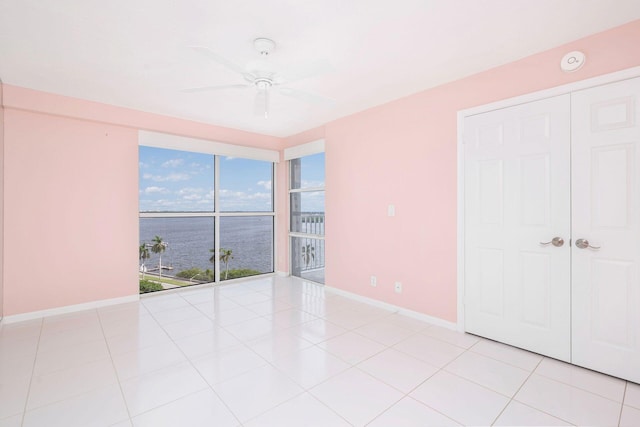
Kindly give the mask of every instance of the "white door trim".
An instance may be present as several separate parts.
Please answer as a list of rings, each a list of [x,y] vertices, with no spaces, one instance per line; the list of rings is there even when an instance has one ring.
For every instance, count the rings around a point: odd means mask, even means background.
[[[590,88],[636,77],[640,77],[640,66],[575,82],[564,85],[503,100],[459,111],[457,115],[457,180],[458,184],[457,193],[457,324],[457,330],[463,332],[465,328],[464,309],[465,284],[464,269],[465,262],[464,255],[465,249],[464,244],[465,240],[464,219],[465,210],[464,201],[465,188],[464,177],[465,168],[463,143],[464,139],[464,122],[466,117],[498,109],[504,108],[565,94],[584,89]]]

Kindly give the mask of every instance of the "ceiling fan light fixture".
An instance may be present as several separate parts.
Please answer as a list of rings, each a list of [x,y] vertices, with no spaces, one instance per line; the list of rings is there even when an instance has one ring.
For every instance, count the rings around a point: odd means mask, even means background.
[[[254,41],[254,46],[257,51],[263,56],[267,56],[274,50],[276,45],[274,41],[270,39],[266,38],[256,38]]]
[[[254,84],[258,90],[266,91],[270,89],[273,85],[273,81],[271,79],[265,78],[258,78],[254,80]]]

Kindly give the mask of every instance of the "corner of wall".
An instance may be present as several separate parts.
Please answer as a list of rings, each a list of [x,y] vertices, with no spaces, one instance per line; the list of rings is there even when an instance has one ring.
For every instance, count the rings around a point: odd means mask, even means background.
[[[3,288],[4,280],[4,114],[3,91],[3,83],[0,77],[0,320],[2,320],[4,311],[4,286]]]

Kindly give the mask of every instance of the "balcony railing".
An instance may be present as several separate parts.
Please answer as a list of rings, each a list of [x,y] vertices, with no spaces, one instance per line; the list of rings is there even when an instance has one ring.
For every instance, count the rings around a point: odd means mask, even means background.
[[[299,216],[301,217],[302,231],[304,233],[324,236],[325,230],[325,217],[324,213],[303,213]]]
[[[297,235],[291,238],[292,248],[293,274],[301,277],[320,282],[324,282],[325,252],[325,242],[323,238],[325,230],[325,217],[324,213],[296,213],[292,215],[292,229]],[[309,236],[302,236],[299,234],[304,234]]]

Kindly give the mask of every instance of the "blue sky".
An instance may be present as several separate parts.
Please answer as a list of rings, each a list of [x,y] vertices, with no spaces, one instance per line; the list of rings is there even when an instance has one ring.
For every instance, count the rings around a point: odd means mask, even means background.
[[[214,195],[214,155],[141,146],[139,150],[139,211],[204,211],[209,212],[213,211]],[[271,211],[272,164],[268,162],[230,157],[220,157],[220,203],[222,211]],[[303,187],[324,185],[324,154],[306,157],[303,163]],[[312,197],[306,209],[324,211],[324,196]]]
[[[325,183],[325,153],[319,153],[314,155],[306,156],[301,158],[301,171],[302,169],[301,178],[301,186],[298,188],[320,187],[324,187]]]

